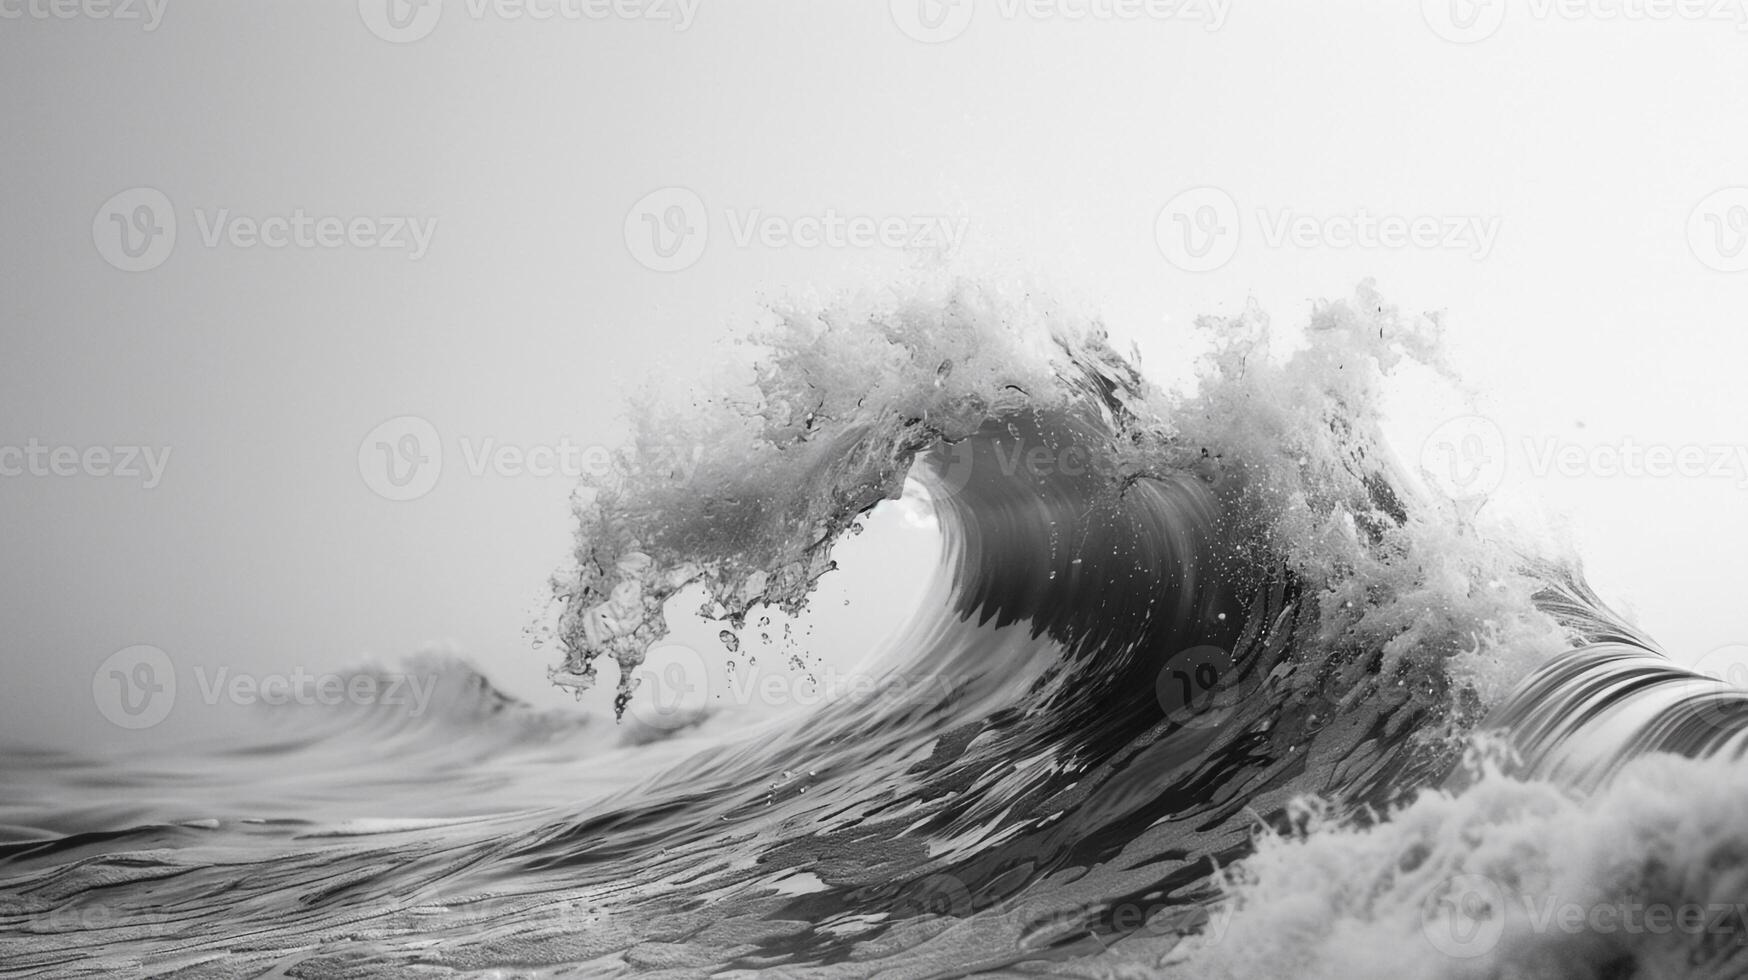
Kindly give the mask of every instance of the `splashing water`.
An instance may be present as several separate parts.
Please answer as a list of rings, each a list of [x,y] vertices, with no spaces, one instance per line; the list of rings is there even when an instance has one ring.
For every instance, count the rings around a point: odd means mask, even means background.
[[[375,736],[381,717],[293,714],[272,750],[330,772],[276,791],[229,760],[268,746],[210,748],[182,770],[132,775],[163,802],[127,814],[80,809],[52,779],[71,759],[27,759],[16,767],[60,805],[10,813],[0,898],[0,960],[42,974],[369,976],[505,971],[520,975],[708,975],[752,969],[834,977],[1018,972],[1066,975],[1525,977],[1740,975],[1730,898],[1747,898],[1743,694],[1722,684],[1699,685],[1595,600],[1570,562],[1549,561],[1398,466],[1378,429],[1386,380],[1411,366],[1444,375],[1436,318],[1404,316],[1363,284],[1349,300],[1318,305],[1296,348],[1280,352],[1260,311],[1200,321],[1207,338],[1193,391],[1162,390],[1110,346],[1100,323],[1010,285],[950,280],[773,312],[749,369],[681,409],[642,405],[616,468],[578,494],[575,564],[557,578],[554,683],[582,691],[612,662],[619,722],[562,723],[462,681],[456,707]],[[898,639],[848,679],[818,676],[801,641],[813,696],[786,712],[737,713],[772,675],[752,660],[748,619],[765,611],[803,624],[838,544],[884,501],[926,501],[943,537],[942,567]],[[699,596],[722,650],[663,652],[681,598]],[[1590,914],[1704,907],[1706,929],[1597,928]],[[707,657],[734,664],[725,690],[698,691]],[[426,790],[384,793],[389,762]],[[337,752],[377,738],[377,759],[347,764]],[[1477,731],[1497,731],[1488,754],[1461,764]]]

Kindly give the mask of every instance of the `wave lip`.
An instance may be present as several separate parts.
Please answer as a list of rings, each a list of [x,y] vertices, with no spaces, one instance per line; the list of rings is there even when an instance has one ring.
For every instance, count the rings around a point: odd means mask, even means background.
[[[1591,793],[1614,778],[1635,759],[1651,754],[1670,754],[1699,759],[1718,758],[1739,762],[1748,752],[1748,690],[1675,664],[1648,646],[1621,642],[1605,642],[1582,647],[1555,660],[1524,681],[1515,694],[1491,714],[1482,728],[1502,732],[1513,750],[1512,770],[1528,778],[1544,779]]]

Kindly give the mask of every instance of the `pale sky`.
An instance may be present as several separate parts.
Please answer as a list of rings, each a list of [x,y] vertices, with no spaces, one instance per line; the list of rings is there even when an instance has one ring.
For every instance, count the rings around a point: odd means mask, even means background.
[[[321,670],[447,642],[516,694],[560,704],[523,633],[570,544],[569,478],[468,471],[482,446],[602,446],[618,441],[624,398],[650,378],[683,379],[708,368],[763,294],[884,281],[910,261],[890,240],[808,244],[807,216],[957,229],[965,267],[1027,269],[1104,317],[1161,374],[1177,369],[1193,317],[1258,301],[1283,326],[1368,277],[1405,309],[1446,311],[1453,354],[1514,449],[1555,439],[1587,450],[1628,440],[1728,454],[1747,442],[1748,272],[1726,272],[1748,213],[1714,191],[1748,185],[1748,128],[1720,121],[1748,118],[1748,34],[1732,21],[1555,15],[1514,6],[1489,37],[1457,44],[1437,4],[1236,2],[1159,17],[1107,4],[666,3],[638,17],[529,17],[524,6],[446,3],[436,21],[392,19],[371,0],[245,5],[177,0],[128,8],[155,21],[52,17],[41,3],[0,1],[0,165],[0,446],[167,447],[161,478],[0,476],[0,650],[12,672],[0,698],[0,736],[59,742],[105,727],[91,707],[93,670],[133,643],[162,647],[178,665]],[[1534,475],[1516,458],[1501,496],[1567,516],[1598,583],[1684,660],[1748,638],[1738,598],[1748,575],[1748,469],[1689,476]],[[392,502],[360,477],[359,445],[385,419],[427,419],[445,448],[442,475],[423,497]],[[1484,256],[1463,241],[1393,248],[1271,242],[1280,221],[1361,213],[1491,230]],[[1174,265],[1155,228],[1168,201],[1207,186],[1234,202],[1240,233],[1230,259],[1208,272]],[[907,602],[868,585],[820,604],[842,636],[868,639]],[[117,253],[116,219],[141,234],[138,187],[156,190],[176,217],[168,255]],[[699,206],[709,231],[691,254],[653,255],[636,207],[655,191],[657,223]],[[325,217],[339,244],[268,248],[254,237]],[[927,556],[915,530],[863,548],[869,584],[883,581],[881,549]],[[1404,455],[1437,422],[1406,393]]]

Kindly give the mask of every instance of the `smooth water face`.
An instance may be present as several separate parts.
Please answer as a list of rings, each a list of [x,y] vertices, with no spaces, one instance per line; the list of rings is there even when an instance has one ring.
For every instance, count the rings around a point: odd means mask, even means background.
[[[1701,734],[1693,697],[1624,697],[1637,676],[1678,677],[1566,572],[1476,530],[1477,507],[1428,496],[1389,459],[1376,432],[1377,378],[1400,362],[1432,359],[1431,339],[1368,292],[1320,309],[1306,345],[1285,360],[1270,356],[1265,322],[1209,321],[1216,340],[1195,395],[1161,393],[1104,344],[1095,324],[963,283],[880,307],[836,307],[787,320],[748,397],[662,424],[705,448],[684,481],[639,444],[614,480],[580,499],[576,573],[561,580],[555,682],[583,688],[614,670],[620,719],[538,712],[501,695],[461,660],[428,657],[402,670],[419,703],[259,705],[203,738],[89,758],[9,752],[0,849],[0,962],[23,975],[312,976],[915,975],[1442,976],[1718,975],[1741,957],[1722,935],[1557,934],[1532,913],[1540,902],[1726,903],[1741,887],[1748,785],[1732,769],[1739,712]],[[930,508],[941,537],[937,566],[893,639],[865,658],[812,648],[810,598],[870,509],[899,496]],[[1496,726],[1516,739],[1524,763],[1456,775],[1469,733]],[[1634,651],[1630,664],[1589,652],[1575,673],[1561,653],[1599,641]],[[1574,780],[1560,759],[1606,761],[1611,779]],[[1686,807],[1680,819],[1641,802],[1648,787]]]

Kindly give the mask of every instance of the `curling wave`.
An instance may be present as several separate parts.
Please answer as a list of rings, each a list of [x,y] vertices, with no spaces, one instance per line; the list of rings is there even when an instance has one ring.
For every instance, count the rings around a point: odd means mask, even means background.
[[[556,684],[585,690],[613,663],[619,734],[515,724],[552,751],[468,761],[500,784],[502,807],[405,808],[392,819],[305,827],[277,835],[227,820],[155,846],[149,861],[92,839],[7,856],[14,927],[101,901],[113,912],[68,954],[0,935],[1,951],[38,970],[293,970],[329,977],[440,969],[703,975],[744,968],[843,976],[1049,969],[1094,975],[1135,970],[1197,976],[1672,976],[1677,956],[1697,971],[1735,962],[1715,930],[1695,940],[1583,947],[1514,910],[1534,899],[1597,903],[1632,890],[1575,892],[1569,879],[1508,880],[1517,840],[1552,868],[1599,869],[1602,852],[1561,853],[1561,828],[1599,842],[1661,819],[1628,797],[1632,785],[1688,795],[1708,815],[1748,800],[1748,784],[1701,775],[1742,753],[1741,693],[1677,684],[1684,674],[1590,594],[1575,567],[1530,553],[1484,527],[1476,501],[1447,500],[1393,461],[1377,423],[1386,378],[1409,368],[1440,373],[1437,318],[1403,316],[1364,284],[1350,300],[1319,305],[1297,349],[1277,352],[1260,312],[1201,321],[1209,341],[1193,391],[1161,390],[1090,321],[1011,286],[956,280],[817,306],[779,307],[755,343],[756,363],[683,410],[644,405],[614,473],[579,493],[575,566],[556,579]],[[946,556],[919,610],[858,687],[785,715],[724,722],[684,698],[696,675],[648,669],[679,599],[699,594],[730,649],[764,609],[803,618],[838,544],[883,503],[908,495],[934,510]],[[1713,905],[1744,883],[1715,856],[1748,843],[1739,820],[1671,821],[1706,841],[1700,851],[1649,845],[1623,853],[1686,876]],[[1476,733],[1497,730],[1496,751],[1460,764]],[[474,696],[445,719],[504,714]],[[1465,924],[1494,942],[1452,946]],[[209,895],[232,895],[219,925]],[[585,789],[601,773],[636,774]]]

